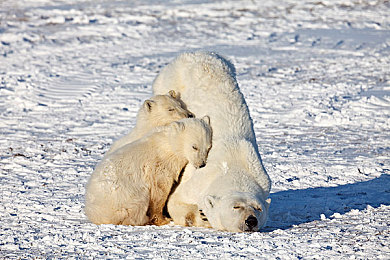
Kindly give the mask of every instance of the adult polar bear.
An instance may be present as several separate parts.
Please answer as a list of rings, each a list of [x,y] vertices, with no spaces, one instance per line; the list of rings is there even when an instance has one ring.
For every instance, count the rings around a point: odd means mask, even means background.
[[[265,224],[267,218],[270,199],[267,199],[271,188],[271,181],[263,166],[258,150],[252,122],[247,105],[237,83],[235,76],[235,68],[229,61],[217,54],[207,52],[183,53],[164,68],[154,81],[153,86],[154,94],[163,94],[170,90],[175,90],[181,94],[181,99],[190,111],[198,117],[209,115],[213,132],[212,145],[206,166],[200,170],[188,165],[184,172],[179,184],[171,195],[168,202],[168,212],[177,225],[212,227],[216,229],[236,232],[257,231]]]

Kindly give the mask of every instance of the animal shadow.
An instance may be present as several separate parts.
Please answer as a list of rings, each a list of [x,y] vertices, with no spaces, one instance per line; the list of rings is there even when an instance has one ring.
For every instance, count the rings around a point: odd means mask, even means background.
[[[367,181],[333,187],[322,187],[299,190],[292,190],[277,192],[270,195],[272,201],[270,209],[268,222],[263,231],[272,231],[276,229],[287,229],[295,225],[301,224],[321,219],[319,215],[323,214],[328,218],[335,213],[344,214],[354,209],[363,210],[369,205],[375,208],[381,205],[390,205],[390,175],[383,173],[380,177]]]

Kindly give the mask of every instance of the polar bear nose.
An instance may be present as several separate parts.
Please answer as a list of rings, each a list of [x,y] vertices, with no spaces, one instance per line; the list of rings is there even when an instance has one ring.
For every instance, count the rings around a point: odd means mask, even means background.
[[[189,112],[188,114],[188,118],[194,118],[194,114],[193,114]]]
[[[199,165],[199,168],[201,168],[205,167],[206,163],[204,162],[203,161],[201,165]]]
[[[257,226],[258,222],[256,217],[252,215],[250,215],[245,221],[245,223],[248,227],[249,228],[251,229]]]

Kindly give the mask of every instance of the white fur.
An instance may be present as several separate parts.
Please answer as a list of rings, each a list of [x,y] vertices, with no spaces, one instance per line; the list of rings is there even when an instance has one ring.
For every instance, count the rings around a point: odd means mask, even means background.
[[[211,146],[211,130],[207,118],[199,119],[185,119],[157,128],[149,134],[135,142],[126,145],[103,158],[92,174],[86,188],[86,199],[85,212],[90,221],[96,224],[113,224],[136,225],[154,224],[159,225],[167,223],[162,214],[165,203],[173,185],[178,178],[180,173],[188,162],[197,168],[205,166],[208,153]]]
[[[163,95],[157,95],[146,100],[138,112],[136,125],[131,132],[114,142],[107,153],[107,155],[117,150],[125,145],[130,143],[142,137],[154,128],[158,126],[162,126],[181,119],[184,118],[192,117],[192,113],[184,108],[182,106],[178,98],[179,94],[174,91],[170,90],[167,94]]]
[[[236,81],[234,66],[228,61],[217,54],[202,52],[182,54],[164,68],[154,81],[153,88],[155,94],[163,93],[170,89],[180,92],[182,101],[186,104],[187,108],[197,116],[209,115],[213,132],[213,146],[210,151],[207,166],[199,170],[189,166],[185,169],[179,185],[168,200],[168,211],[176,224],[212,227],[217,229],[231,231],[258,231],[265,223],[267,218],[270,199],[267,200],[271,187],[271,181],[263,166],[258,150],[252,122],[247,105]],[[249,227],[245,224],[251,214],[257,221],[256,226]],[[241,206],[232,206],[237,204]]]

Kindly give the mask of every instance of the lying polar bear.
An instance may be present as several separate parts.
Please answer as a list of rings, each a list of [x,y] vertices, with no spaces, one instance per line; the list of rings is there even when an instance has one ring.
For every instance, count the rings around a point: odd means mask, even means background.
[[[258,150],[252,121],[245,101],[236,81],[234,66],[229,62],[217,54],[204,52],[183,53],[164,68],[154,81],[153,86],[154,94],[166,93],[170,88],[181,93],[181,99],[191,111],[198,117],[209,115],[213,132],[213,146],[210,151],[207,166],[199,170],[187,165],[179,184],[170,197],[167,204],[168,212],[176,224],[190,226],[212,227],[216,229],[236,232],[257,231],[266,223],[270,202],[269,195],[271,187],[271,181],[263,166]]]
[[[131,132],[124,136],[119,139],[113,143],[106,155],[110,154],[114,152],[125,145],[130,143],[142,137],[154,128],[158,126],[162,126],[181,119],[184,118],[192,118],[193,114],[189,111],[182,107],[183,106],[179,98],[179,94],[172,90],[170,90],[167,94],[161,95],[157,95],[146,100],[144,102],[138,112],[136,125]]]
[[[85,212],[90,221],[96,224],[108,224],[141,225],[149,224],[162,225],[169,222],[163,215],[163,209],[173,184],[178,178],[184,167],[189,163],[197,168],[204,167],[211,144],[211,132],[208,116],[201,119],[190,118],[174,122],[166,126],[159,127],[140,139],[124,146],[107,156],[99,163],[89,179],[86,189],[86,197]]]

